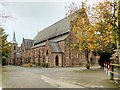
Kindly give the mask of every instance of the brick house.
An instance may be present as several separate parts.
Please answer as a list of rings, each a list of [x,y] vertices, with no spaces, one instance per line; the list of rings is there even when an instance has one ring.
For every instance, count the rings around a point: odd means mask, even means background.
[[[38,33],[34,39],[34,44],[32,48],[32,49],[34,53],[33,58],[34,56],[34,63],[40,65],[42,65],[44,63],[48,63],[49,67],[53,67],[58,66],[62,67],[63,66],[79,66],[83,65],[83,67],[86,63],[85,53],[79,53],[79,50],[72,49],[69,45],[70,42],[73,41],[74,41],[73,34],[75,34],[71,31],[71,27],[70,25],[72,21],[76,18],[78,14],[81,14],[82,17],[82,15],[81,11],[79,11],[67,17],[46,28]],[[91,63],[96,63],[97,61],[95,55],[94,56],[92,52],[89,56],[90,59],[91,57]]]

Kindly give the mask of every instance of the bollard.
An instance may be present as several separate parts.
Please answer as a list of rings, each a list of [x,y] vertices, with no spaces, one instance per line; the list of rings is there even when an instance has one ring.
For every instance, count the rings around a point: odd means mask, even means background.
[[[108,76],[108,73],[107,62],[106,63],[106,73]]]
[[[106,62],[104,62],[104,71],[106,71]]]
[[[110,62],[108,62],[108,77],[110,77]]]

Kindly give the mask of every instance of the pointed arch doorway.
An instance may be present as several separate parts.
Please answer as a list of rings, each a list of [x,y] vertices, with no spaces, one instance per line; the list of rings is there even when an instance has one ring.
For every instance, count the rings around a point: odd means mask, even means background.
[[[58,55],[56,55],[55,60],[55,65],[58,66],[59,66],[59,59]]]

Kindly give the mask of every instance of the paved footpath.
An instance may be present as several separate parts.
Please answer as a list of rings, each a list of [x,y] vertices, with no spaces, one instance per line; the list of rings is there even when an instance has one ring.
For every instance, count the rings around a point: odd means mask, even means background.
[[[84,71],[86,70],[85,67],[63,68],[49,68],[31,67],[30,68],[15,66],[4,66],[3,69],[3,78],[2,87],[5,88],[87,88],[85,87],[92,88],[96,88],[94,87],[101,88],[116,88],[116,85],[109,81],[106,82],[107,83],[109,82],[109,84],[103,84],[105,83],[104,80],[107,80],[107,76],[105,74],[103,70],[101,70],[97,72],[94,69],[98,69],[98,67],[93,68],[93,71],[94,72],[88,71]],[[100,75],[98,78],[98,73]],[[97,77],[94,76],[96,76],[97,74]],[[103,79],[103,83],[102,81]]]
[[[0,90],[1,90],[2,84],[2,66],[0,64]]]

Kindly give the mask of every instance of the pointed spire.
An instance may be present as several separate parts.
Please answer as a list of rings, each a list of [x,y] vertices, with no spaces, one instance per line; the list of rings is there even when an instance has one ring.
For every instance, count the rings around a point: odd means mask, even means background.
[[[85,8],[87,0],[83,0],[82,4],[82,8]]]
[[[13,43],[17,43],[15,35],[15,33],[14,31],[13,38]]]
[[[84,2],[82,2],[82,8],[84,8],[85,4],[84,6]]]

